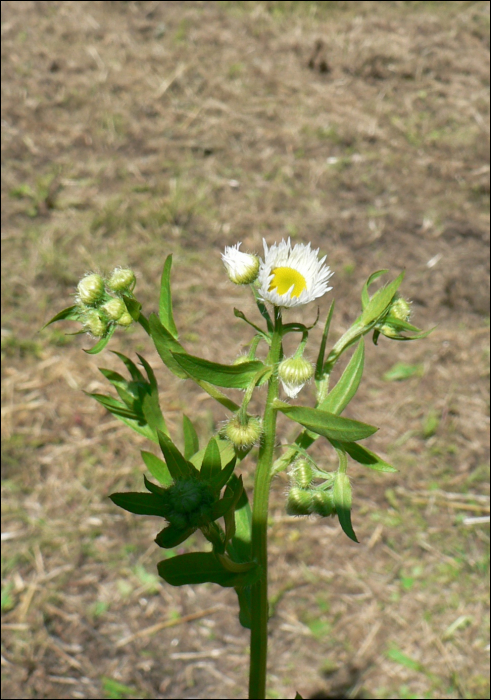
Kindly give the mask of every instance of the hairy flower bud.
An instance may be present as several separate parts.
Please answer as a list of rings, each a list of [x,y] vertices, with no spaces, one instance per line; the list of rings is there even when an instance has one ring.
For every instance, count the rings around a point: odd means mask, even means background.
[[[124,315],[122,314],[128,313],[125,303],[120,299],[112,298],[102,306],[103,310],[111,320],[117,321]]]
[[[242,424],[239,415],[235,414],[230,420],[223,429],[223,433],[233,444],[239,450],[245,450],[257,443],[262,433],[261,421],[258,417],[247,416],[246,424]]]
[[[335,509],[333,499],[332,491],[315,490],[312,495],[312,511],[320,516],[325,517],[335,514]]]
[[[113,270],[113,271],[107,283],[108,287],[115,292],[125,292],[132,291],[136,283],[136,278],[134,273],[131,269],[117,268]]]
[[[82,278],[78,284],[77,288],[79,299],[83,304],[91,305],[95,305],[102,300],[104,293],[104,281],[100,275],[93,273],[95,274],[89,274]]]
[[[311,514],[313,505],[312,491],[303,489],[298,487],[292,487],[288,494],[286,510],[289,515],[299,516]]]
[[[132,324],[134,319],[132,317],[128,311],[126,311],[117,319],[117,324],[124,327],[128,327]]]
[[[107,330],[107,321],[103,314],[102,314],[97,310],[93,309],[89,309],[83,316],[83,320],[86,330],[96,337],[100,337],[104,336]]]
[[[295,398],[303,387],[314,375],[314,369],[311,363],[302,357],[292,357],[282,361],[279,366],[278,370],[278,374],[286,394],[291,398]]]
[[[312,468],[310,464],[306,459],[300,459],[294,463],[292,468],[291,473],[295,482],[300,488],[307,489],[312,482],[313,478],[313,472]]]
[[[260,264],[260,259],[255,255],[244,253],[239,250],[241,242],[232,247],[226,247],[222,259],[227,271],[230,280],[237,285],[241,285],[250,284],[254,282],[258,276]]]
[[[411,312],[411,303],[402,297],[398,297],[392,304],[390,308],[389,314],[396,319],[407,322],[409,320]]]

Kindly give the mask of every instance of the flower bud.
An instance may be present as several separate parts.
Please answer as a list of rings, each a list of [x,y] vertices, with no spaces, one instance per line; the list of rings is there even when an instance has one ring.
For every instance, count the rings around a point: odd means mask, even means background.
[[[184,514],[172,511],[165,515],[165,516],[169,523],[171,525],[182,530],[186,529],[188,526],[188,520]]]
[[[114,321],[118,321],[123,315],[123,314],[128,313],[125,303],[120,299],[116,298],[112,298],[106,303],[102,307],[103,310],[109,318]]]
[[[313,479],[313,471],[311,466],[309,462],[304,459],[299,459],[293,466],[291,473],[297,486],[306,490],[310,485]]]
[[[97,310],[93,309],[89,309],[83,316],[83,320],[86,330],[96,337],[100,337],[104,336],[107,330],[107,322],[105,317]]]
[[[239,415],[237,414],[232,417],[223,430],[223,434],[232,442],[236,449],[241,450],[245,450],[257,443],[262,433],[261,421],[258,417],[247,416],[246,424],[242,425]]]
[[[128,327],[132,324],[134,319],[132,317],[128,311],[125,311],[119,318],[117,321],[117,324],[124,327]]]
[[[190,513],[196,510],[201,504],[206,491],[208,491],[205,484],[194,480],[188,480],[186,481],[177,481],[169,490],[169,494],[175,511],[181,513]]]
[[[77,288],[80,301],[85,304],[90,305],[95,305],[102,300],[104,293],[104,281],[100,275],[96,274],[89,274],[82,278],[78,284]]]
[[[302,357],[292,357],[282,361],[279,366],[278,370],[278,374],[286,394],[291,398],[295,398],[303,387],[314,375],[314,369],[311,363]]]
[[[116,292],[125,292],[132,291],[136,283],[136,278],[134,273],[131,269],[116,268],[112,273],[107,283],[109,288]]]
[[[256,279],[259,273],[260,261],[256,255],[248,254],[239,251],[241,242],[232,247],[226,247],[222,259],[227,271],[230,280],[237,285],[244,285],[253,283]]]
[[[287,514],[296,516],[309,515],[312,511],[313,502],[312,495],[312,491],[299,488],[300,487],[292,487],[289,492],[286,507]]]
[[[312,511],[317,514],[323,517],[326,517],[335,513],[335,509],[333,499],[332,492],[329,491],[315,490],[312,495]]]
[[[407,322],[409,320],[411,312],[411,303],[402,297],[398,297],[392,304],[390,308],[389,315],[396,319]]]

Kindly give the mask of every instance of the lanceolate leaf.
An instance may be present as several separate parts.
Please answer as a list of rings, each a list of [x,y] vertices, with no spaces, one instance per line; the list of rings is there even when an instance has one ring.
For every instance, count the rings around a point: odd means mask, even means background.
[[[254,361],[248,362],[238,365],[224,365],[208,361],[204,359],[183,353],[178,353],[172,352],[173,357],[183,370],[193,378],[208,382],[216,386],[232,388],[238,388],[245,389],[257,373],[264,368],[264,364],[259,361]]]
[[[353,420],[347,419],[322,410],[304,407],[294,406],[285,406],[280,409],[286,416],[299,423],[308,429],[318,434],[331,439],[350,442],[363,439],[375,433],[379,429],[373,426]]]
[[[161,497],[151,493],[125,492],[127,493],[116,493],[109,496],[115,504],[124,509],[135,514],[150,515],[164,517],[165,506]]]
[[[323,369],[325,354],[326,345],[329,333],[330,326],[333,314],[334,308],[334,300],[331,304],[326,321],[320,346],[317,361],[316,363],[315,378],[317,381],[322,379]]]
[[[221,461],[222,469],[235,457],[235,452],[231,442],[215,435],[215,439],[219,448]],[[201,469],[201,467],[206,448],[203,448],[193,455],[189,460],[197,469]]]
[[[163,561],[158,564],[158,571],[161,577],[171,585],[176,586],[209,582],[216,583],[224,587],[233,587],[250,585],[259,579],[260,571],[257,565],[253,568],[245,572],[236,573],[228,571],[212,552],[197,552],[180,555]]]
[[[112,324],[107,332],[105,336],[100,339],[91,349],[87,350],[84,349],[84,353],[85,352],[92,355],[100,353],[106,346],[114,333],[116,326]]]
[[[215,439],[211,438],[207,446],[200,471],[201,477],[204,480],[211,480],[219,474],[221,470],[221,462],[219,449]]]
[[[155,539],[156,544],[160,547],[165,548],[171,548],[175,547],[183,542],[198,529],[194,527],[187,528],[183,530],[171,525],[169,525],[159,532]]]
[[[168,469],[174,480],[187,479],[194,477],[198,477],[199,473],[193,465],[188,461],[182,455],[169,437],[160,431],[158,431],[158,435],[159,443],[163,453]]]
[[[73,305],[64,309],[57,314],[49,321],[43,326],[41,330],[42,330],[51,324],[61,320],[79,320],[80,316],[80,313],[77,306]]]
[[[361,337],[357,348],[341,377],[323,402],[319,407],[321,409],[337,415],[341,414],[356,393],[362,377],[364,364],[364,341]]]
[[[155,314],[150,314],[149,323],[150,333],[160,357],[171,372],[180,378],[187,378],[188,374],[177,362],[173,356],[172,352],[184,352],[183,348],[166,328],[162,324],[159,319]]]
[[[368,326],[382,316],[389,306],[396,292],[403,280],[404,276],[404,272],[402,272],[395,280],[375,293],[364,310],[360,319],[360,322],[366,326]]]
[[[370,285],[380,277],[388,272],[388,270],[380,270],[370,275],[370,276],[364,285],[362,291],[362,305],[363,311],[369,305],[370,299],[368,292]]]
[[[334,503],[342,529],[349,538],[356,542],[358,542],[351,523],[351,506],[352,500],[351,491],[351,487],[348,476],[342,472],[337,472],[335,478],[333,488],[333,495]]]
[[[185,415],[183,415],[183,426],[184,448],[184,454],[185,458],[189,460],[194,455],[199,451],[199,443],[198,436],[194,427],[192,423],[189,418]]]
[[[138,381],[144,382],[145,380],[143,375],[134,362],[123,354],[119,352],[115,351],[110,351],[114,354],[121,359],[121,360],[125,365],[130,373],[133,380]]]
[[[341,445],[349,455],[356,461],[362,465],[378,471],[387,472],[398,472],[395,468],[383,460],[377,455],[366,448],[354,442],[345,442]]]
[[[168,255],[164,264],[161,280],[159,307],[159,317],[162,324],[170,333],[173,337],[177,339],[178,335],[177,329],[174,321],[172,307],[172,301],[170,283],[170,276],[172,264],[172,255]]]
[[[146,451],[142,451],[141,454],[144,462],[152,476],[161,484],[165,487],[170,487],[173,483],[173,479],[164,461],[159,458],[152,453]]]

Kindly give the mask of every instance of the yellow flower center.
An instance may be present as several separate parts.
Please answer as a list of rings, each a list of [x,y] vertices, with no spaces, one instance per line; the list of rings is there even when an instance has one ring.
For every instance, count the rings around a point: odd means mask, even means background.
[[[306,289],[307,285],[305,278],[295,269],[288,267],[277,267],[272,270],[273,278],[270,284],[268,291],[276,291],[280,295],[287,293],[289,289],[293,286],[291,297],[298,297]]]

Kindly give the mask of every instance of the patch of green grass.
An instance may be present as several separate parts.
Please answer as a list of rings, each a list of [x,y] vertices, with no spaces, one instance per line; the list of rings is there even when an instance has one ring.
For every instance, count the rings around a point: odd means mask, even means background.
[[[10,331],[2,330],[1,347],[1,355],[2,359],[15,357],[21,359],[31,356],[38,359],[41,359],[42,345],[40,342],[26,338],[20,338]]]
[[[132,697],[145,698],[149,696],[146,693],[142,694],[142,691],[125,685],[108,677],[103,677],[101,680],[103,693],[105,698],[110,698],[114,700],[119,700],[125,698]]]
[[[420,377],[424,375],[424,366],[421,364],[411,364],[400,362],[398,362],[382,376],[385,381],[402,381],[414,376]]]
[[[441,414],[437,410],[431,409],[426,415],[423,421],[422,426],[423,437],[427,439],[433,436],[437,431],[441,421]]]

